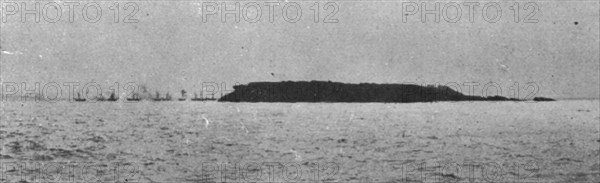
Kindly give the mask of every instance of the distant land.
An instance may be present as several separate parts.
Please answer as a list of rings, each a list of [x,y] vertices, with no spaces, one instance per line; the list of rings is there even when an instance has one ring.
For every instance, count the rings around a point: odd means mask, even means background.
[[[234,91],[220,98],[218,101],[223,102],[333,102],[356,103],[402,103],[425,102],[448,101],[524,101],[520,99],[508,98],[501,96],[491,96],[487,97],[477,96],[468,96],[454,90],[450,87],[446,86],[423,86],[408,84],[382,84],[366,83],[354,84],[326,81],[285,81],[283,82],[253,82],[246,85],[238,85],[233,87]],[[554,99],[540,97],[536,97],[533,101],[554,101]]]
[[[323,102],[360,103],[402,103],[425,102],[452,101],[527,101],[523,99],[509,98],[502,96],[475,96],[465,95],[455,90],[451,87],[440,85],[430,85],[426,86],[411,84],[386,84],[364,83],[356,84],[326,81],[284,81],[280,82],[254,82],[244,85],[237,85],[233,87],[234,91],[225,95],[218,99],[213,96],[209,98],[204,97],[204,95],[195,93],[193,98],[188,98],[186,90],[181,90],[181,98],[174,98],[167,92],[163,97],[157,91],[154,96],[151,93],[145,86],[141,86],[141,91],[133,94],[133,96],[125,96],[124,92],[121,96],[111,93],[108,99],[102,96],[83,97],[78,93],[74,98],[48,98],[40,93],[24,94],[0,95],[2,101],[59,101],[64,100],[82,102],[88,101],[93,102],[99,101],[106,102],[126,101],[130,102],[141,101],[209,101],[216,100],[220,102]],[[543,97],[535,97],[531,100],[539,102],[555,101],[555,99]]]

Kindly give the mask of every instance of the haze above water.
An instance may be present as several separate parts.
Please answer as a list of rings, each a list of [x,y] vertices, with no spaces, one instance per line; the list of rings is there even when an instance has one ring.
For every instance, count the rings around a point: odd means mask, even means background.
[[[314,23],[311,8],[313,2],[300,2],[303,13],[302,19],[295,23],[285,22],[278,8],[273,23],[269,23],[265,7],[261,23],[250,23],[243,20],[237,23],[231,15],[225,24],[221,21],[218,14],[202,22],[202,3],[195,1],[134,1],[140,7],[136,17],[138,23],[114,23],[109,9],[113,2],[99,2],[104,11],[101,21],[89,24],[79,16],[72,22],[68,22],[68,7],[63,8],[63,19],[56,23],[34,23],[31,15],[26,23],[22,23],[18,14],[7,18],[0,27],[0,81],[5,82],[58,82],[80,82],[80,86],[92,81],[101,84],[105,90],[116,82],[122,85],[130,81],[164,93],[178,93],[181,89],[200,91],[202,82],[225,83],[229,92],[236,83],[244,84],[257,81],[307,81],[314,80],[348,82],[442,84],[453,82],[461,84],[471,82],[479,83],[478,94],[486,83],[493,82],[502,87],[503,95],[509,97],[509,88],[518,82],[522,93],[528,93],[526,83],[533,82],[539,85],[537,96],[556,98],[600,98],[600,44],[599,3],[595,1],[532,1],[540,8],[533,17],[538,23],[514,22],[513,12],[510,8],[515,2],[499,2],[503,15],[497,23],[488,23],[482,17],[480,4],[473,23],[469,22],[466,7],[459,23],[448,23],[442,17],[440,23],[433,23],[431,15],[426,23],[422,23],[419,15],[411,16],[403,23],[402,3],[391,1],[334,1],[340,7],[335,16],[339,23]],[[532,10],[521,10],[521,20]],[[322,12],[321,19],[327,16],[330,10]],[[131,10],[122,12],[124,17]]]

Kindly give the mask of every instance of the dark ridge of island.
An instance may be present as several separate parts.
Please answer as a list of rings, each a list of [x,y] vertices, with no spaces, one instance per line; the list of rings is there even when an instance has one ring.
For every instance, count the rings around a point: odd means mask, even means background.
[[[223,102],[333,102],[356,103],[366,102],[381,103],[400,103],[423,102],[450,101],[523,101],[515,98],[508,98],[501,96],[495,96],[485,97],[464,95],[447,86],[422,86],[410,84],[377,84],[369,83],[351,84],[327,81],[286,81],[282,82],[253,82],[246,85],[238,85],[233,87],[234,91],[221,97],[218,101]]]

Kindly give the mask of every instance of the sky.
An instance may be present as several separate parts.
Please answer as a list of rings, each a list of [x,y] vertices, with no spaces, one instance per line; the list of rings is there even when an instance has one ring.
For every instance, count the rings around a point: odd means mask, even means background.
[[[423,6],[420,1],[332,1],[328,4],[324,1],[240,1],[240,21],[236,22],[233,14],[222,16],[223,3],[230,12],[235,6],[233,1],[152,1],[120,1],[118,8],[110,1],[85,1],[75,7],[70,21],[69,1],[40,1],[40,22],[35,22],[35,14],[26,15],[23,23],[21,19],[22,2],[26,2],[26,10],[35,9],[32,1],[2,1],[0,32],[0,79],[3,85],[26,82],[29,88],[38,82],[43,87],[52,82],[63,86],[68,82],[78,82],[81,88],[88,83],[98,83],[103,92],[116,85],[123,91],[129,81],[152,91],[177,93],[181,88],[193,92],[201,90],[203,83],[219,83],[219,89],[230,92],[233,85],[261,81],[278,81],[325,80],[354,83],[376,83],[459,84],[462,93],[479,95],[497,90],[483,87],[490,82],[500,88],[503,96],[522,98],[535,95],[556,98],[600,98],[600,28],[599,1],[528,1],[514,1],[491,4],[483,11],[486,2],[481,2],[472,13],[472,22],[467,4],[478,1],[458,1],[454,4],[439,0],[440,22],[435,22],[435,14],[422,15]],[[427,1],[424,9],[435,10],[433,1]],[[96,7],[103,11],[95,22]],[[62,16],[56,19],[57,6],[61,8]],[[498,8],[502,14],[499,19],[494,19]],[[514,8],[519,10],[517,23]],[[259,16],[256,6],[262,8]],[[297,9],[302,11],[300,18]]]

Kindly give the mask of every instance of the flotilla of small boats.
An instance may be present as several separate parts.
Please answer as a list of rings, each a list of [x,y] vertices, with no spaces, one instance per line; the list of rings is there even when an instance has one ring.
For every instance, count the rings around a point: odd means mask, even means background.
[[[171,95],[168,93],[167,92],[164,98],[162,98],[160,97],[160,93],[158,92],[156,92],[155,98],[151,99],[154,101],[171,101],[172,99]]]
[[[194,98],[190,99],[193,101],[213,101],[218,100],[214,98],[214,94],[210,96],[212,97],[210,98],[199,98],[197,94],[195,92],[194,94]],[[199,94],[202,95],[202,92]]]
[[[88,99],[91,101],[117,101],[120,99],[119,98],[113,91],[108,98],[105,98],[101,93],[100,95],[92,99]],[[162,98],[160,93],[157,90],[154,97],[149,99],[149,100],[156,101],[173,101],[173,97],[167,92]],[[214,98],[214,93],[210,98],[198,97],[198,93],[194,93],[194,97],[189,100],[194,101],[215,101],[218,99]],[[139,101],[143,100],[139,93],[133,93],[130,98],[126,98],[126,101]],[[181,97],[176,99],[178,100],[176,101],[187,101],[188,99],[187,95],[187,91],[183,90],[181,90]],[[82,97],[80,93],[77,93],[77,97],[72,99],[77,102],[84,102],[88,100],[84,97]],[[199,94],[202,95],[202,93]]]

